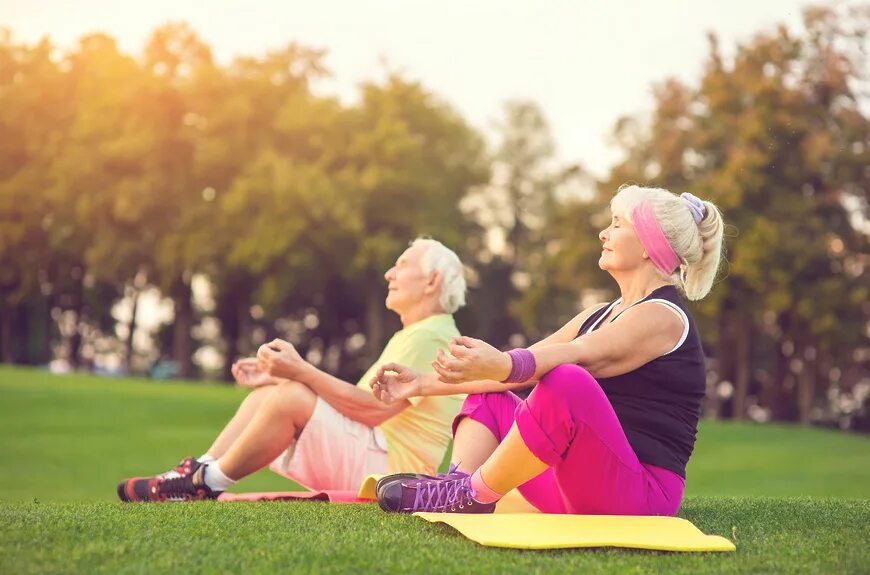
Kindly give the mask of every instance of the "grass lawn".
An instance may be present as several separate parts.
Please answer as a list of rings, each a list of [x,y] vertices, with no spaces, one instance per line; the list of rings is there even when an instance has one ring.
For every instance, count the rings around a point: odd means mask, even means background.
[[[734,538],[739,550],[732,554],[676,554],[615,550],[533,552],[485,548],[470,542],[446,526],[428,524],[417,518],[384,514],[375,506],[333,506],[317,503],[201,503],[186,505],[125,505],[115,502],[114,486],[122,477],[165,470],[185,455],[203,452],[245,393],[225,386],[51,375],[37,371],[0,367],[0,573],[95,572],[247,572],[251,571],[346,572],[352,570],[447,572],[681,572],[690,573],[773,572],[870,573],[870,438],[800,427],[703,422],[688,474],[687,496],[680,513],[706,533]],[[241,481],[236,490],[288,490],[293,484],[267,471]]]

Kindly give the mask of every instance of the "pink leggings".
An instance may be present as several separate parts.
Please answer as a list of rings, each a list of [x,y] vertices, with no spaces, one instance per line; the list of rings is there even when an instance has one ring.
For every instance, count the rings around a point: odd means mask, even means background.
[[[544,513],[627,515],[676,515],[682,499],[685,480],[672,471],[639,462],[624,433],[610,402],[596,380],[584,369],[576,365],[564,364],[546,374],[525,401],[510,392],[469,395],[453,424],[454,435],[460,419],[467,416],[485,425],[500,443],[515,422],[525,444],[534,455],[550,466],[548,470],[520,486],[519,490],[528,501]]]

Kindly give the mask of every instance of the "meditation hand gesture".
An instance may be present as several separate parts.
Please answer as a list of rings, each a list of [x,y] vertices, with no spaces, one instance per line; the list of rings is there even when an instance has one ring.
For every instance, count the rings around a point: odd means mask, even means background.
[[[389,404],[415,396],[421,395],[422,385],[422,379],[421,374],[410,368],[394,363],[389,363],[380,367],[376,375],[369,383],[376,398],[385,403]]]
[[[300,374],[308,365],[292,344],[280,339],[276,339],[271,342],[261,345],[258,350],[257,357],[259,368],[264,372],[275,377],[294,380],[299,378]]]
[[[260,369],[256,358],[245,358],[233,363],[231,368],[231,372],[236,382],[243,387],[255,388],[267,385],[272,385],[277,383],[278,379],[265,372]]]
[[[456,384],[470,381],[485,380],[504,381],[511,372],[512,362],[510,356],[481,340],[463,336],[452,339],[449,345],[451,357],[439,350],[435,360],[432,364],[442,382]]]

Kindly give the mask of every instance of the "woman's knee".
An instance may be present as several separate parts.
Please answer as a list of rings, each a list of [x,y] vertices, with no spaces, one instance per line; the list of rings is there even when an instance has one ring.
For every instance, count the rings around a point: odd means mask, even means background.
[[[565,392],[576,393],[587,388],[595,388],[599,387],[597,382],[591,374],[584,368],[575,364],[560,364],[543,376],[539,382],[537,387],[555,391],[556,392]]]
[[[579,406],[580,408],[591,403],[591,398],[602,396],[603,392],[595,378],[583,367],[573,364],[561,364],[543,376],[528,399],[535,403],[569,406],[572,411]]]
[[[467,396],[459,413],[454,420],[452,428],[454,436],[461,421],[466,418],[474,419],[489,428],[496,437],[502,439],[513,420],[512,415],[520,400],[515,394],[509,392],[496,392],[473,394]]]

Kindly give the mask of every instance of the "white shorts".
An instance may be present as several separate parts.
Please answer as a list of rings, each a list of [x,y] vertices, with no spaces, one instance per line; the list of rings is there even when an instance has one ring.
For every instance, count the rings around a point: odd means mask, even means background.
[[[270,470],[289,478],[312,490],[342,490],[357,491],[368,474],[387,474],[387,442],[380,429],[369,427],[342,414],[325,401],[318,397],[311,417],[296,441],[283,453],[270,464]]]

